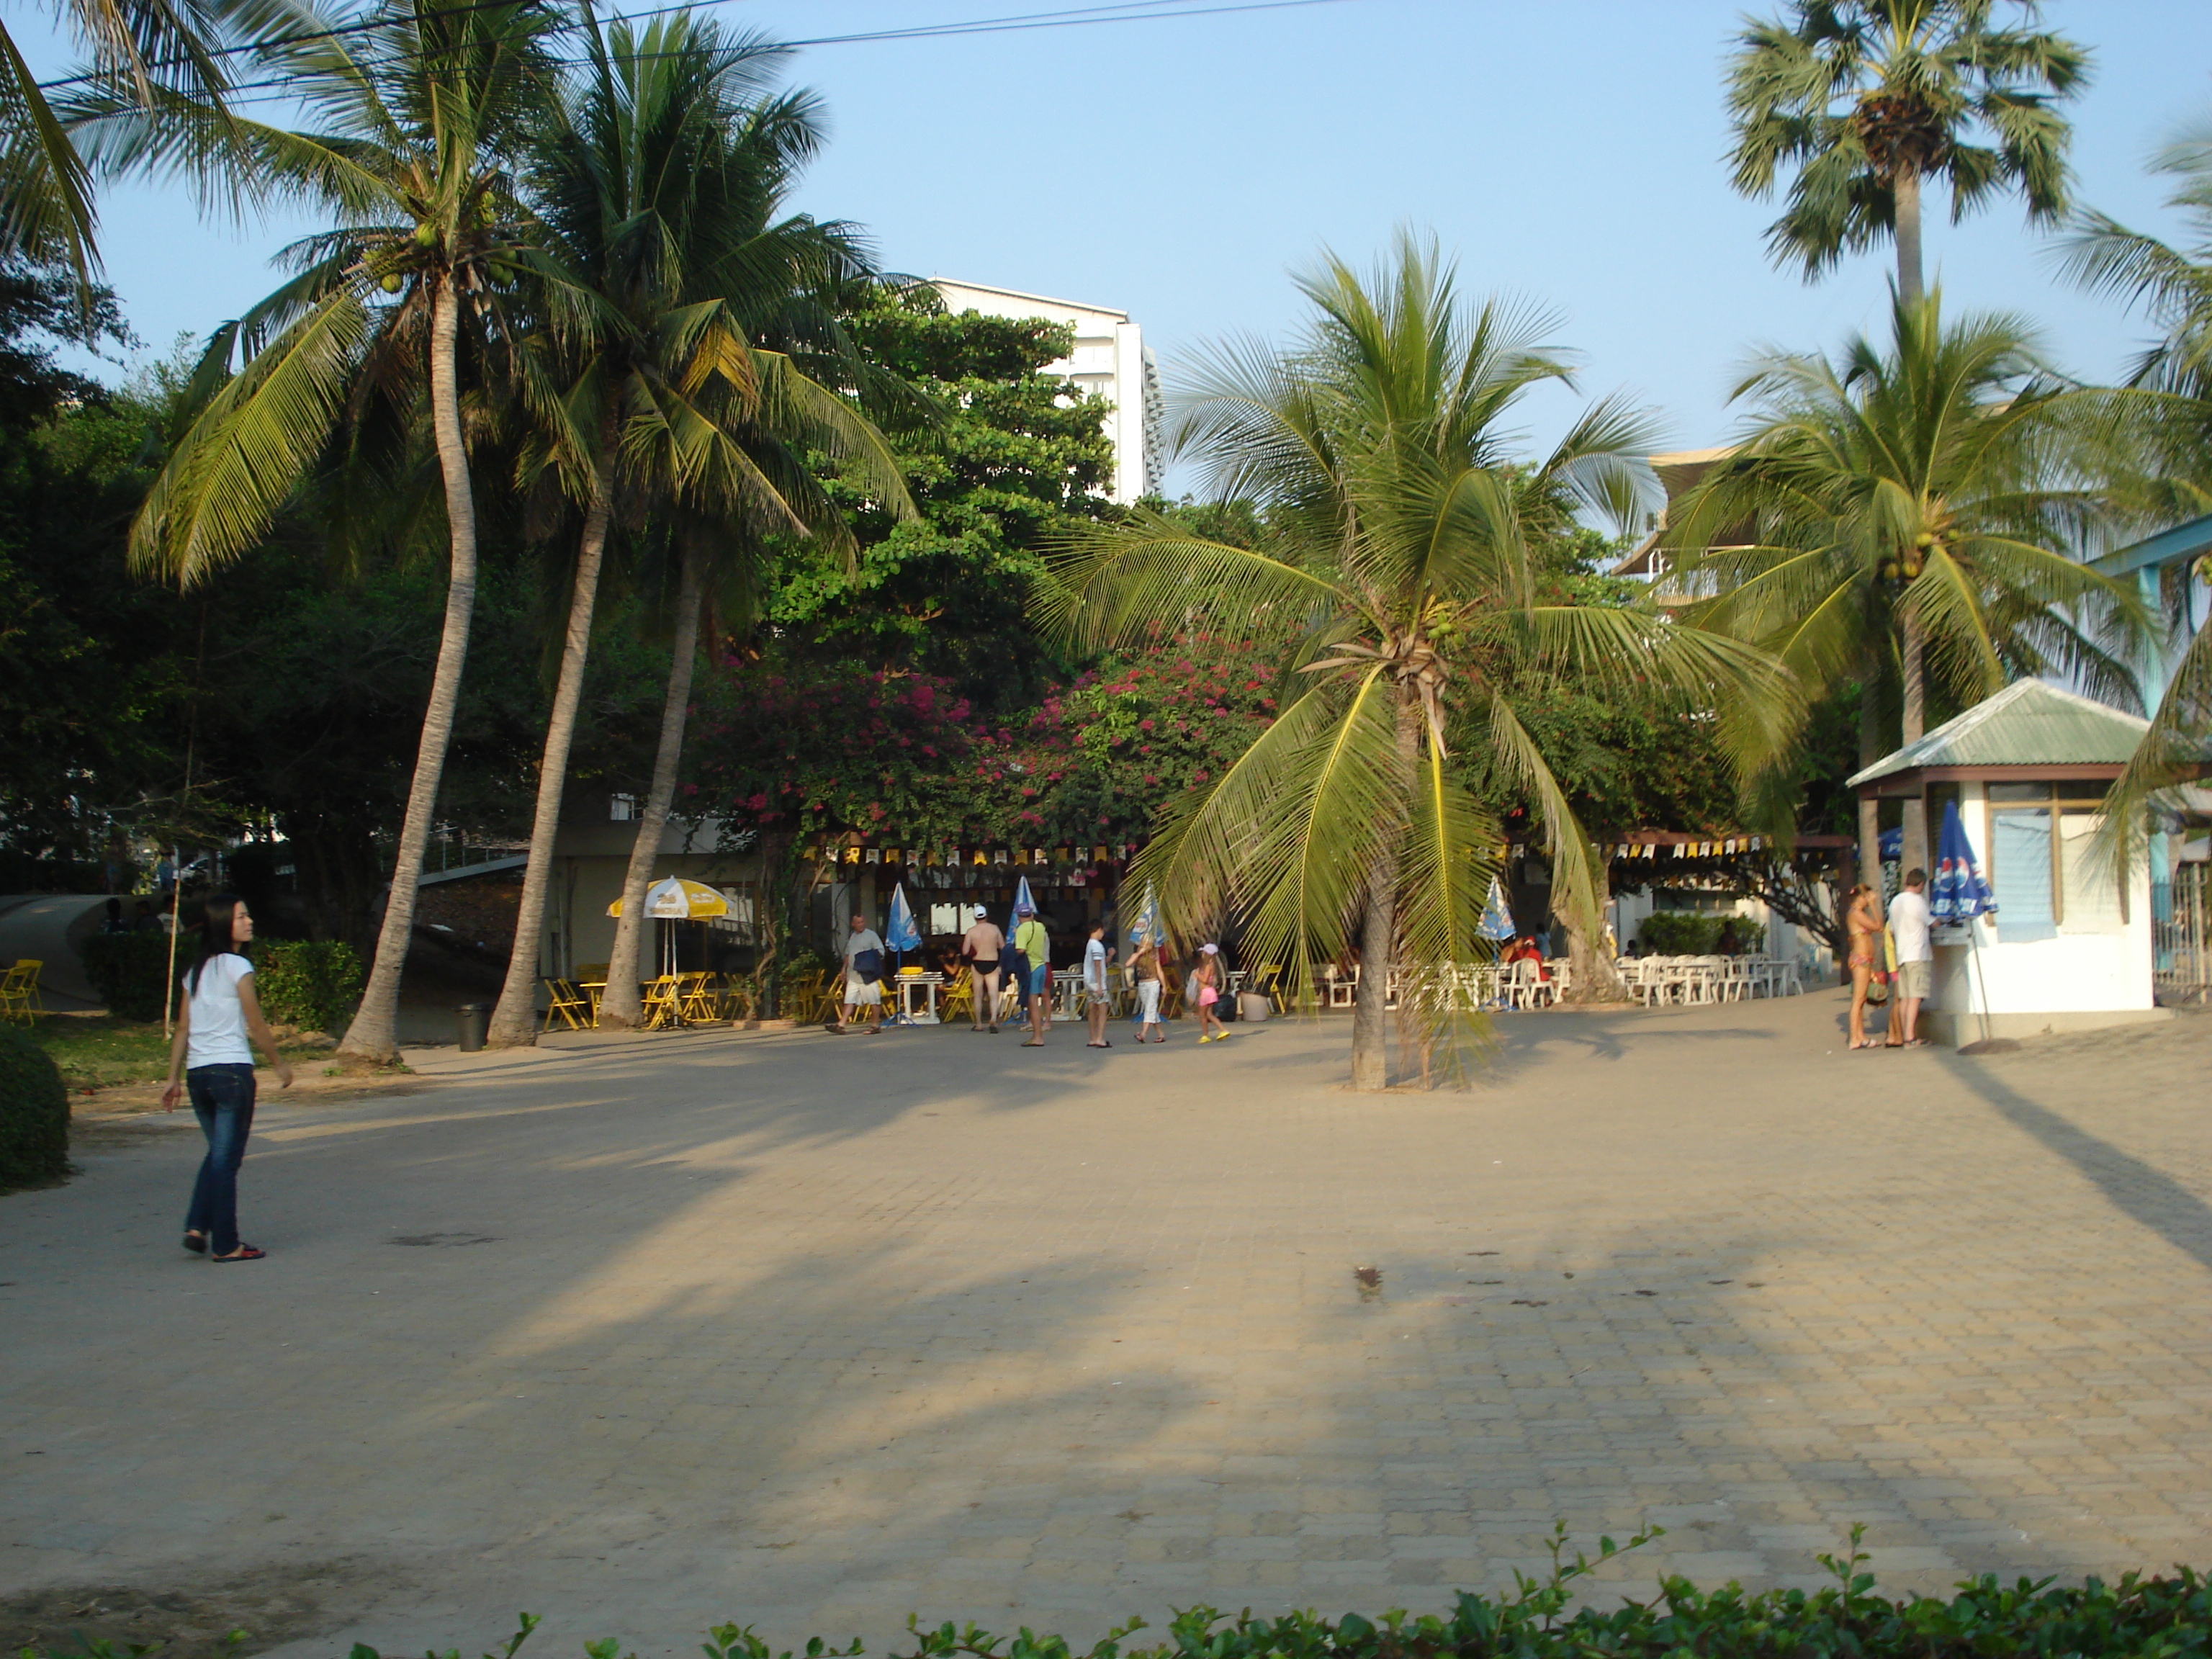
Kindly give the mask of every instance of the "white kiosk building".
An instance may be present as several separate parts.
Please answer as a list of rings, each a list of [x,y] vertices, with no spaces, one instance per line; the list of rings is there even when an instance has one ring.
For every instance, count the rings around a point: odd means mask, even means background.
[[[1043,373],[1061,374],[1083,394],[1104,398],[1114,405],[1104,428],[1115,453],[1115,476],[1108,494],[1114,502],[1126,506],[1156,490],[1164,454],[1161,438],[1162,400],[1156,363],[1142,340],[1141,328],[1123,312],[990,286],[939,278],[932,281],[951,313],[973,310],[983,315],[1014,319],[1040,319],[1074,328],[1075,338],[1071,356],[1047,366]]]
[[[1969,843],[1997,902],[1996,915],[1936,931],[1932,992],[1921,1028],[1934,1041],[1953,1044],[2160,1019],[2171,1015],[2154,1005],[2151,877],[2142,865],[2118,878],[2094,846],[2106,795],[2148,725],[2144,720],[2037,681],[2019,681],[1850,779],[1863,798],[1919,797],[1926,800],[1931,842],[1939,834],[1948,804],[1956,803]]]

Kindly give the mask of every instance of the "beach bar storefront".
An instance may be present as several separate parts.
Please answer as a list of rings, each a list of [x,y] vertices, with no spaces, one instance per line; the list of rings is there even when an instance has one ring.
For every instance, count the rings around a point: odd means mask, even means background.
[[[2124,878],[2116,875],[2094,844],[2107,794],[2148,726],[2144,720],[2033,680],[2014,684],[1850,778],[1862,798],[1924,799],[1931,845],[1953,805],[1997,905],[1996,915],[1936,929],[1932,994],[1921,1030],[1936,1041],[1953,1044],[2166,1018],[2154,1005],[2151,878],[2141,862]]]

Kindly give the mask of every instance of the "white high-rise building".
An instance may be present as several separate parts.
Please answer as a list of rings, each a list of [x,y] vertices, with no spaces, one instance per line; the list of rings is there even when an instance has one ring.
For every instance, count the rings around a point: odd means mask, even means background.
[[[1140,327],[1123,312],[989,286],[939,278],[933,281],[951,313],[974,310],[985,315],[1014,319],[1040,319],[1073,327],[1075,337],[1072,356],[1047,366],[1044,373],[1061,374],[1086,395],[1103,398],[1115,406],[1103,428],[1114,450],[1114,475],[1107,492],[1111,501],[1126,505],[1156,489],[1161,469],[1161,399],[1156,364],[1142,341]]]

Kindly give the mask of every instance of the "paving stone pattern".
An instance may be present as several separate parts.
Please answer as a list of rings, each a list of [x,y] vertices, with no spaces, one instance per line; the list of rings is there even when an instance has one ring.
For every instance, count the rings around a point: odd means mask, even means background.
[[[1042,1054],[961,1029],[854,1037],[705,1034],[427,1064],[446,1079],[410,1098],[290,1109],[270,1091],[243,1178],[245,1231],[270,1259],[217,1270],[179,1251],[175,1234],[199,1144],[190,1126],[87,1156],[75,1183],[0,1200],[0,1592],[63,1583],[182,1586],[283,1563],[359,1589],[296,1654],[489,1643],[519,1607],[549,1614],[537,1651],[618,1631],[644,1654],[686,1652],[711,1620],[752,1621],[774,1639],[892,1636],[908,1613],[1096,1636],[1116,1618],[1191,1604],[1430,1608],[1539,1565],[1555,1517],[1586,1541],[1660,1522],[1666,1537],[1606,1571],[1605,1590],[1636,1592],[1662,1570],[1761,1585],[1820,1580],[1814,1558],[1860,1521],[1887,1585],[1936,1590],[1968,1571],[2079,1574],[2212,1558],[2212,1150],[2205,1122],[2212,1018],[2037,1044],[1999,1058],[1842,1052],[1839,1002],[1825,994],[1780,1005],[1513,1019],[1485,1085],[1469,1093],[1346,1093],[1345,1023],[1259,1028],[1219,1047],[1087,1052],[1066,1027]]]

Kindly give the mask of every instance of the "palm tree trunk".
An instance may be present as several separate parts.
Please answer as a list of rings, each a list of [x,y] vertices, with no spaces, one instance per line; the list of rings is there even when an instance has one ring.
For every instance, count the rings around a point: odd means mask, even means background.
[[[675,618],[672,654],[654,769],[625,877],[622,904],[599,1012],[600,1025],[625,1030],[641,1022],[638,969],[644,920],[642,908],[672,805],[687,722],[704,586],[702,562],[687,547],[682,550],[679,596]]]
[[[449,584],[441,642],[379,936],[362,1002],[340,1045],[340,1053],[380,1065],[396,1063],[398,995],[418,896],[417,887],[461,689],[477,586],[477,551],[472,490],[459,414],[457,375],[458,299],[449,281],[440,282],[432,299],[429,365],[433,423],[449,529]]]
[[[1388,1085],[1386,1003],[1394,943],[1397,857],[1394,849],[1380,853],[1370,873],[1360,944],[1359,980],[1356,990],[1352,1039],[1352,1085],[1358,1091],[1380,1091]]]
[[[1387,836],[1370,872],[1365,911],[1362,924],[1360,975],[1355,1000],[1352,1083],[1355,1090],[1378,1091],[1388,1086],[1388,1019],[1385,1007],[1395,958],[1397,891],[1400,866],[1399,834]],[[1408,796],[1419,760],[1423,716],[1419,704],[1402,690],[1396,714],[1396,740],[1403,799]]]
[[[1882,883],[1879,837],[1879,800],[1871,794],[1862,794],[1857,801],[1859,881],[1880,892]],[[1872,672],[1862,684],[1859,718],[1859,767],[1863,770],[1886,754],[1881,730],[1881,708],[1877,684]]]
[[[503,988],[486,1035],[489,1047],[532,1046],[538,1034],[536,1000],[538,961],[566,779],[586,665],[598,587],[611,515],[611,489],[604,474],[598,480],[582,529],[560,670],[543,754],[528,855],[513,945]]]
[[[1901,743],[1907,745],[1919,740],[1925,732],[1925,670],[1926,629],[1909,599],[1902,617],[1902,699]],[[1924,793],[1905,798],[1900,874],[1917,867],[1924,869],[1928,860],[1927,811]]]
[[[1632,1000],[1613,959],[1603,948],[1604,918],[1610,902],[1609,874],[1605,848],[1592,842],[1587,847],[1592,875],[1594,915],[1585,921],[1568,914],[1562,916],[1568,934],[1571,989],[1565,1000],[1577,1004],[1626,1003]]]
[[[1909,306],[1918,306],[1923,296],[1922,246],[1921,178],[1917,172],[1908,168],[1899,172],[1893,181],[1895,218],[1894,234],[1897,254],[1899,297]]]

